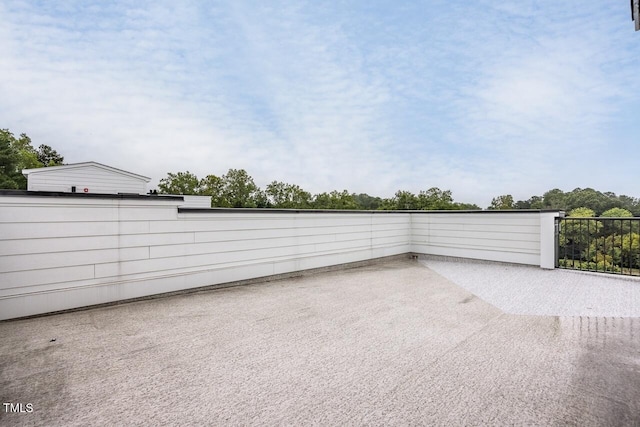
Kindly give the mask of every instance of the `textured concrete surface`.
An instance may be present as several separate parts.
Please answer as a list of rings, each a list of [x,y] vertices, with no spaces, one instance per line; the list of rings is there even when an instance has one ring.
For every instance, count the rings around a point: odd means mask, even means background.
[[[555,270],[545,270],[538,267],[422,255],[419,259],[422,264],[487,302],[510,314],[615,317],[640,317],[640,277],[622,276],[600,273],[591,273],[559,269]]]
[[[525,316],[507,314],[419,263],[406,260],[305,277],[178,296],[33,319],[0,323],[0,397],[3,402],[32,403],[33,413],[0,413],[0,425],[512,425],[640,425],[640,318]]]

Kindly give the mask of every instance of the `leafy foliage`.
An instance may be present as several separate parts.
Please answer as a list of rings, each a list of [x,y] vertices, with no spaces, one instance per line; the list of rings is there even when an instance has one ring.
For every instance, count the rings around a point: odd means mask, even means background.
[[[585,207],[570,210],[568,219],[562,222],[559,235],[560,261],[561,266],[597,271],[615,272],[630,271],[637,271],[640,267],[640,222],[625,218],[631,218],[631,211],[619,208],[613,208],[606,211],[597,219],[593,210]]]
[[[64,159],[56,150],[47,145],[40,145],[37,150],[33,148],[31,139],[27,135],[23,133],[17,138],[7,129],[0,129],[0,188],[5,189],[27,189],[27,183],[26,179],[22,174],[22,169],[28,169],[51,166],[63,165]]]
[[[306,209],[310,208],[312,202],[312,198],[311,194],[305,191],[297,185],[274,181],[267,185],[265,192],[270,206],[275,208],[296,209]]]
[[[508,194],[506,195],[502,195],[492,199],[491,205],[487,209],[494,210],[504,210],[515,209],[515,205],[514,200],[512,195]]]
[[[474,204],[457,203],[453,201],[452,194],[449,190],[443,191],[436,187],[433,187],[425,191],[421,191],[416,195],[408,191],[400,191],[396,192],[393,198],[383,200],[378,209],[389,210],[481,210],[478,206]]]
[[[312,208],[317,209],[331,209],[354,210],[359,208],[359,207],[355,200],[354,196],[350,194],[346,189],[341,192],[335,190],[328,193],[325,192],[315,195],[311,204]]]
[[[200,195],[202,194],[199,180],[196,175],[188,171],[184,172],[168,173],[168,177],[160,180],[158,187],[161,193],[168,194],[193,195]]]
[[[62,165],[64,161],[64,157],[59,154],[56,150],[47,145],[40,145],[36,153],[37,159],[44,167]]]
[[[0,130],[0,188],[5,189],[20,189],[23,185],[23,181],[21,178],[21,174],[19,171],[19,164],[20,160],[18,152],[12,147],[11,141],[5,130]]]
[[[222,178],[222,196],[220,201],[222,206],[237,208],[246,207],[266,207],[266,198],[262,195],[260,190],[253,180],[244,169],[230,169]]]
[[[629,210],[621,208],[615,207],[610,209],[609,209],[601,214],[600,216],[603,217],[633,217],[633,214]]]
[[[635,216],[640,216],[640,199],[624,195],[617,196],[614,192],[602,192],[589,188],[583,189],[577,188],[572,191],[565,193],[558,189],[554,189],[547,192],[543,195],[541,208],[552,209],[556,209],[568,211],[582,206],[587,207],[593,210],[596,216],[602,215],[606,211],[612,208],[620,208],[628,210]],[[515,204],[521,203],[520,201]]]

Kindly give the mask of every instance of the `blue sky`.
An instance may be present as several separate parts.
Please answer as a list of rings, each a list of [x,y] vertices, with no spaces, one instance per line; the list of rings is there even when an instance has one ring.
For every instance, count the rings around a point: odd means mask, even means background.
[[[342,189],[387,197],[400,189],[416,192],[435,186],[452,190],[455,200],[487,206],[495,195],[510,194],[520,200],[556,187],[568,191],[587,187],[640,197],[640,32],[635,33],[628,1],[439,1],[417,2],[366,1],[301,2],[291,1],[168,2],[0,1],[0,127],[31,136],[35,145],[49,144],[65,156],[66,162],[96,161],[154,178],[152,185],[168,173],[188,170],[200,176],[224,174],[229,168],[245,168],[262,188],[273,179],[297,184],[313,193]]]

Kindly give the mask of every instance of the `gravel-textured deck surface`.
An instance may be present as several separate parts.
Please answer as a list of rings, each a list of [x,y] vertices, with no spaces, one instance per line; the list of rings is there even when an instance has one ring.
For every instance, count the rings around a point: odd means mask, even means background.
[[[220,290],[183,295],[33,319],[0,323],[0,400],[33,405],[33,413],[0,413],[0,425],[434,425],[640,425],[640,318],[531,316],[509,315],[417,262],[401,260],[360,268]]]
[[[589,273],[567,270],[546,270],[530,266],[428,256],[421,256],[419,262],[463,288],[493,305],[510,314],[574,316],[623,317],[640,317],[640,277],[627,277],[601,273]]]

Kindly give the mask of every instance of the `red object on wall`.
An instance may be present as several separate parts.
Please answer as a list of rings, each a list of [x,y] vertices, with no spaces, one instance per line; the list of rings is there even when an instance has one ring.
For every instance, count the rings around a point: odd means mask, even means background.
[[[88,193],[89,191],[89,189],[87,188],[85,188],[83,189],[84,193]]]

